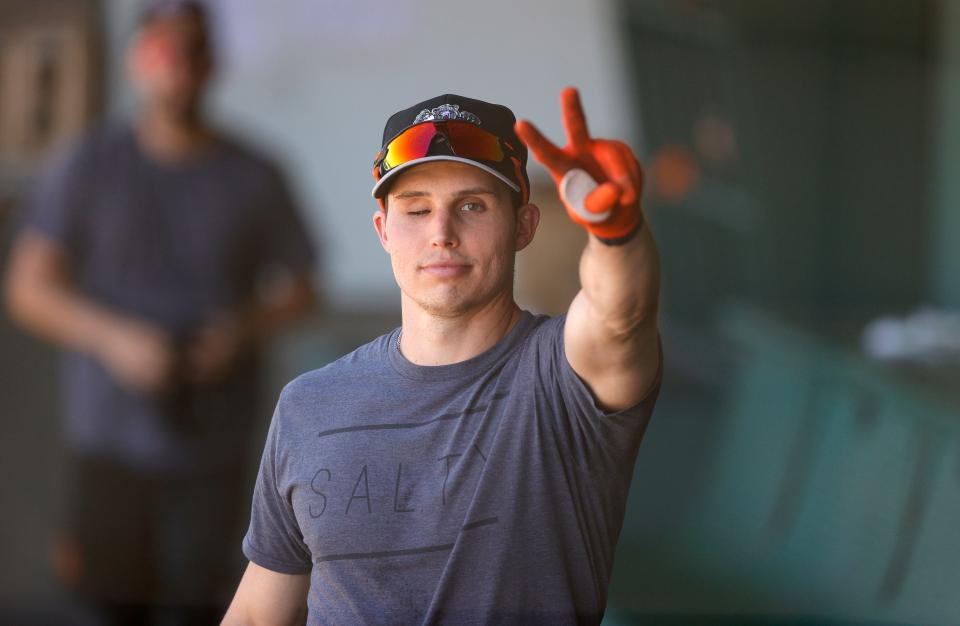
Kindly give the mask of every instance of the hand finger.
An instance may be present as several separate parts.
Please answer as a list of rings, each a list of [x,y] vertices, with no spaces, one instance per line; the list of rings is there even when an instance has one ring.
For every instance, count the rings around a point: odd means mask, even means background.
[[[597,214],[607,212],[611,210],[621,198],[622,190],[617,184],[610,182],[605,182],[599,186],[587,195],[584,201],[584,207],[588,212]]]
[[[590,144],[590,138],[586,120],[580,100],[578,91],[572,87],[568,87],[561,92],[561,101],[563,121],[569,143],[573,146],[579,148],[584,148]]]
[[[619,199],[624,206],[637,202],[638,182],[634,177],[627,157],[618,143],[611,141],[602,141],[595,144],[593,151],[594,156],[603,169],[608,178],[617,183],[622,189],[622,195]]]
[[[520,139],[524,142],[535,157],[540,162],[555,175],[561,175],[573,165],[564,152],[550,141],[532,124],[522,119],[515,126],[515,131]]]
[[[632,178],[635,183],[638,196],[642,193],[644,178],[643,169],[634,152],[627,143],[619,142],[615,142],[618,144],[631,173]]]
[[[169,378],[162,369],[155,367],[152,368],[148,366],[143,370],[133,373],[133,385],[142,390],[153,393],[165,390],[168,386]]]
[[[626,144],[622,142],[617,142],[620,146],[621,151],[631,173],[631,178],[634,182],[635,190],[635,200],[637,205],[641,204],[644,181],[644,174],[643,169],[631,148]]]

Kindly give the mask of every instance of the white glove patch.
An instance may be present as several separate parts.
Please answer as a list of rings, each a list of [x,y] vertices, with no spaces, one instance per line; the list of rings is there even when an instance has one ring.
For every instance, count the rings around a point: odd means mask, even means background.
[[[575,168],[568,171],[560,181],[559,189],[560,197],[569,208],[587,223],[599,223],[609,219],[611,210],[600,213],[592,213],[586,210],[584,203],[586,196],[598,186],[597,182],[583,169]]]

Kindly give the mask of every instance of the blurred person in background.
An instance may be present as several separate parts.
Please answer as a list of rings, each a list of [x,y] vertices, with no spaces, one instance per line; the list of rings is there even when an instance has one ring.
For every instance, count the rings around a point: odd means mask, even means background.
[[[387,123],[374,169],[374,195],[382,204],[373,221],[401,291],[402,326],[324,368],[299,376],[281,393],[263,454],[244,551],[250,562],[223,623],[229,626],[303,624],[599,624],[604,613],[614,553],[637,452],[657,398],[662,367],[658,327],[659,255],[640,208],[642,174],[631,149],[621,142],[590,138],[576,90],[563,92],[563,112],[570,143],[559,149],[505,107],[455,95],[438,96],[397,113]],[[571,218],[590,233],[580,264],[581,290],[562,317],[536,316],[517,307],[513,294],[514,256],[532,241],[539,222],[539,209],[528,201],[527,144],[552,173]]]
[[[256,425],[260,349],[266,337],[312,307],[315,254],[280,172],[267,160],[218,132],[205,121],[200,104],[213,68],[208,12],[200,2],[170,1],[148,4],[129,48],[127,66],[140,103],[133,124],[109,124],[93,130],[55,160],[27,206],[6,276],[6,299],[11,316],[26,329],[65,348],[62,384],[66,440],[72,459],[72,497],[63,533],[51,551],[57,575],[108,624],[211,624],[219,620],[236,579],[233,554],[247,491],[244,480],[250,434]]]

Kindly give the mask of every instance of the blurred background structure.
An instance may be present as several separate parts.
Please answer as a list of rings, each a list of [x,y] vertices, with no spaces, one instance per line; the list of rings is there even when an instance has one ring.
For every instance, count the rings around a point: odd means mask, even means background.
[[[292,0],[279,3],[218,0],[223,65],[210,106],[227,125],[281,157],[315,231],[321,232],[329,309],[278,343],[271,354],[273,390],[300,372],[323,364],[399,323],[397,288],[371,226],[370,169],[384,119],[395,110],[435,93],[455,92],[503,103],[560,138],[558,91],[569,83],[580,88],[594,135],[624,138],[637,148],[646,169],[645,205],[663,256],[665,386],[640,453],[610,591],[609,624],[960,624],[960,361],[956,315],[960,310],[960,50],[960,3],[956,0],[632,0],[453,3],[434,0]],[[8,240],[18,205],[46,155],[97,116],[122,115],[131,106],[118,63],[140,6],[128,0],[0,0],[0,233]],[[45,553],[62,487],[53,356],[49,349],[1,323],[0,331],[0,616],[55,623],[66,601],[49,574]],[[521,303],[538,312],[560,313],[576,288],[575,267],[583,236],[566,222],[546,174],[533,165],[534,198],[546,211],[535,245],[521,255],[517,281]]]

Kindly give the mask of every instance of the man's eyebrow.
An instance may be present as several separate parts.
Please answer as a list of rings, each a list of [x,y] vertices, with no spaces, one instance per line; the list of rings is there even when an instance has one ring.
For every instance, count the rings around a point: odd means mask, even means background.
[[[457,197],[461,197],[469,195],[497,195],[497,193],[494,189],[487,187],[474,187],[460,190],[454,195]]]
[[[419,197],[426,197],[430,195],[428,192],[422,191],[411,190],[407,190],[395,194],[391,194],[394,198],[399,199]]]

